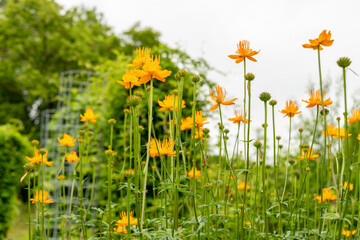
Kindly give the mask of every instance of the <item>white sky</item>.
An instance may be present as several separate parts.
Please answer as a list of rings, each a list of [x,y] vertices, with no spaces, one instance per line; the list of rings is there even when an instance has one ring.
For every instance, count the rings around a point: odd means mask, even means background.
[[[304,114],[315,109],[305,109],[306,104],[300,99],[308,99],[308,88],[310,80],[315,83],[315,88],[319,88],[318,77],[317,56],[316,51],[302,48],[302,44],[307,43],[309,38],[316,38],[323,29],[331,30],[334,44],[322,51],[322,71],[325,82],[330,80],[334,82],[333,86],[340,86],[341,69],[335,64],[338,57],[347,56],[353,61],[351,68],[360,75],[360,50],[359,46],[360,36],[360,0],[260,0],[246,1],[184,0],[180,1],[162,0],[133,0],[129,1],[103,0],[56,0],[66,8],[83,5],[87,8],[95,8],[104,15],[105,23],[112,27],[115,33],[121,33],[139,20],[143,26],[149,26],[161,33],[161,40],[173,47],[179,46],[193,57],[203,57],[210,65],[227,74],[226,76],[215,73],[209,75],[211,79],[227,89],[229,97],[238,97],[237,105],[227,107],[225,114],[226,118],[232,117],[234,108],[242,108],[243,90],[243,64],[236,64],[226,56],[234,53],[239,40],[249,40],[254,50],[262,50],[255,57],[259,62],[247,62],[248,72],[252,72],[257,76],[252,84],[252,116],[254,127],[260,127],[264,120],[263,104],[257,97],[263,90],[268,92],[278,101],[277,110],[281,110],[285,105],[285,101],[289,99],[296,100]],[[360,95],[354,91],[360,87],[360,78],[348,71],[348,96]],[[279,112],[276,117],[279,133],[287,140],[288,118],[283,118]],[[340,106],[343,106],[341,95],[335,88],[330,92],[326,93],[326,97],[330,97],[335,102],[341,101]],[[350,100],[348,104],[350,109],[359,107]],[[235,134],[236,129],[231,127],[231,131]],[[296,116],[293,122],[297,121]]]

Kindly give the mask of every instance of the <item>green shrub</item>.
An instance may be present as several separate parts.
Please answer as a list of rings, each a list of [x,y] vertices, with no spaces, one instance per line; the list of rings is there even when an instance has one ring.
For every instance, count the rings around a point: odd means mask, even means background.
[[[0,239],[2,239],[6,236],[11,220],[12,213],[14,210],[14,203],[17,196],[20,184],[20,179],[24,171],[22,167],[26,163],[25,157],[26,155],[30,156],[31,152],[31,145],[26,137],[20,134],[17,129],[10,125],[4,125],[0,127],[0,201]]]

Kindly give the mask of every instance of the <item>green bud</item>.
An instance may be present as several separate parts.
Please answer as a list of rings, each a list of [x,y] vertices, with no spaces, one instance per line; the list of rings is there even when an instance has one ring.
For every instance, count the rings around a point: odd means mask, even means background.
[[[251,81],[254,80],[255,76],[253,73],[247,73],[245,76],[245,80]]]
[[[269,94],[270,93],[265,92],[261,93],[259,97],[261,101],[267,102],[268,101],[271,99],[271,95]]]
[[[351,60],[347,57],[341,57],[337,62],[338,66],[344,68],[348,67],[351,63]]]
[[[260,148],[262,145],[263,144],[259,141],[254,142],[253,144],[256,148]]]
[[[273,99],[273,101],[272,99],[269,103],[271,106],[275,106],[277,103],[277,101]]]
[[[187,71],[182,69],[180,69],[175,75],[175,79],[179,81],[185,77],[186,77],[187,73]]]
[[[193,75],[192,74],[191,79],[193,83],[198,83],[200,81],[200,77],[196,75]]]
[[[114,126],[116,124],[116,120],[114,119],[109,119],[108,121],[111,126]]]
[[[37,140],[32,140],[31,143],[33,146],[38,146],[39,145],[39,141]]]
[[[141,97],[134,95],[132,95],[127,98],[127,103],[131,106],[136,106],[140,104],[141,102]]]

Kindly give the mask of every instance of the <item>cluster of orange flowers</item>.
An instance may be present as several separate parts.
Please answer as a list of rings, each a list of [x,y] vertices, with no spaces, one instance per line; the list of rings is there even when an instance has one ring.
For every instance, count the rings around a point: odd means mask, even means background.
[[[150,54],[151,48],[143,48],[139,47],[136,51],[136,56],[132,63],[127,66],[133,68],[128,70],[122,77],[122,81],[117,81],[122,85],[124,85],[126,89],[130,89],[136,86],[140,86],[141,84],[145,84],[154,78],[160,81],[165,82],[167,77],[172,73],[168,70],[163,70],[160,65],[160,56],[151,56]]]
[[[346,138],[345,137],[345,130],[344,128],[340,128],[340,131],[339,128],[335,128],[333,124],[329,124],[327,127],[327,135],[331,136],[334,139],[338,139],[340,135],[341,140],[342,139]],[[349,133],[348,132],[348,136],[350,136],[353,134]],[[326,132],[322,131],[322,134],[325,135],[325,133]]]

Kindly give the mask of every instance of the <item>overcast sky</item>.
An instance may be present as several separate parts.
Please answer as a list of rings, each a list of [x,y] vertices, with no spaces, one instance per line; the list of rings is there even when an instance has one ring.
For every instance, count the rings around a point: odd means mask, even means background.
[[[105,23],[112,27],[115,33],[121,33],[139,20],[143,26],[148,26],[160,32],[162,41],[174,47],[179,46],[193,57],[202,57],[212,66],[227,74],[226,77],[213,72],[209,77],[227,90],[229,97],[238,97],[237,105],[226,107],[226,118],[231,117],[234,108],[242,108],[243,90],[243,64],[236,64],[226,56],[235,52],[237,43],[241,40],[249,40],[252,48],[261,52],[254,57],[259,61],[255,63],[248,61],[248,72],[252,72],[257,76],[252,84],[252,113],[254,126],[259,127],[264,122],[263,103],[257,98],[262,91],[267,91],[278,101],[277,110],[281,110],[285,105],[285,101],[289,99],[296,100],[302,112],[306,113],[316,109],[305,109],[306,105],[300,99],[308,99],[308,89],[311,81],[319,88],[317,57],[316,51],[302,48],[302,44],[307,43],[309,38],[316,38],[323,29],[331,30],[334,44],[321,52],[324,81],[332,81],[334,87],[325,95],[343,106],[341,88],[341,69],[335,64],[338,57],[349,56],[353,62],[351,68],[360,75],[360,12],[360,0],[271,0],[252,1],[184,0],[180,1],[162,0],[133,0],[129,1],[103,0],[58,0],[56,1],[67,8],[80,5],[90,8],[94,7],[104,15]],[[348,71],[348,81],[349,97],[359,95],[360,78]],[[288,118],[283,118],[279,112],[276,117],[280,126],[279,133],[287,139],[286,134],[288,127]],[[349,108],[358,107],[350,99]]]

